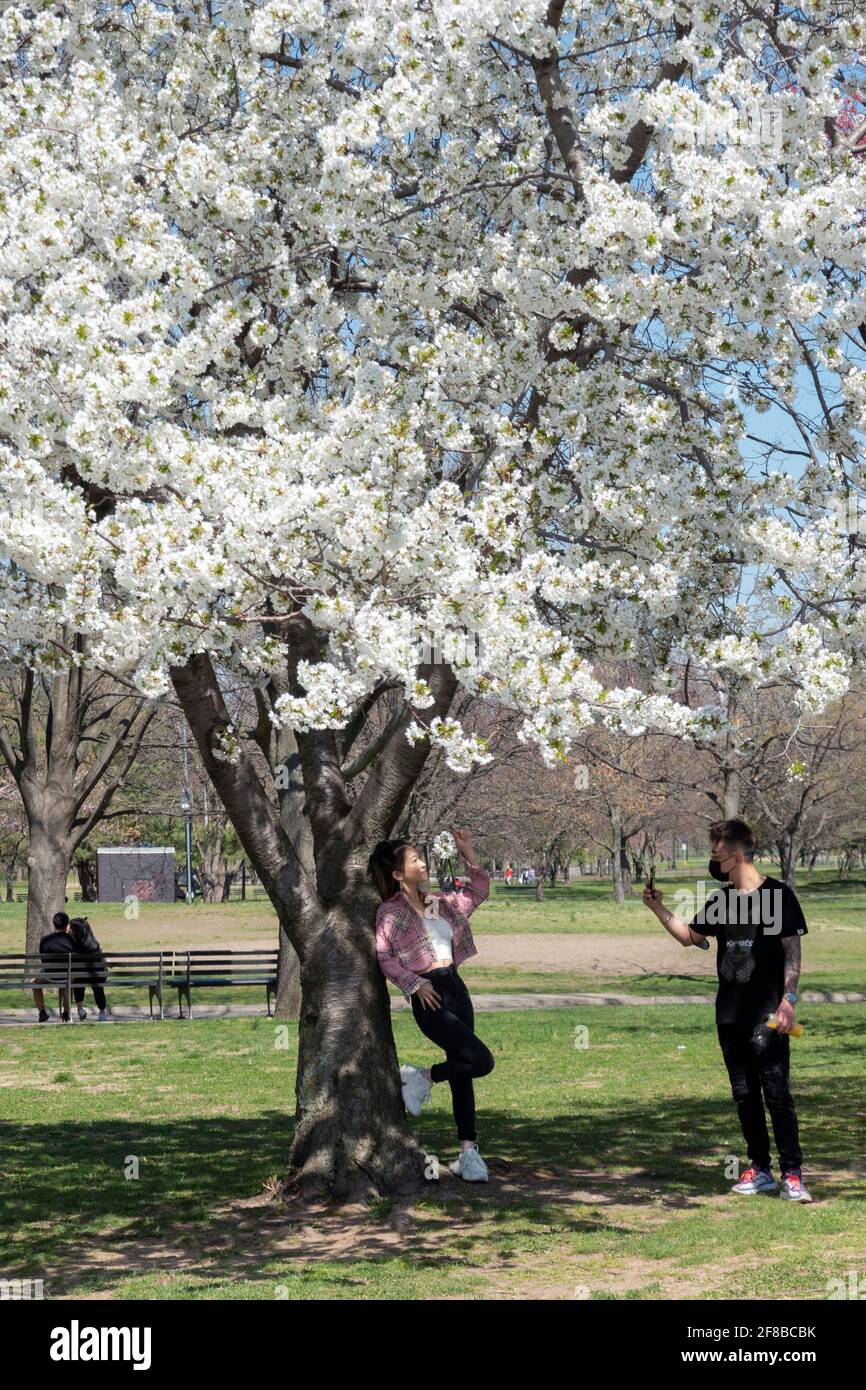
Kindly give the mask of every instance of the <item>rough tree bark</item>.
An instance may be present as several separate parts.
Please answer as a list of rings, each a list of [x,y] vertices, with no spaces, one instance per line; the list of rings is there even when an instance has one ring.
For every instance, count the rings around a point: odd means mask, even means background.
[[[628,838],[624,826],[621,808],[615,805],[610,808],[609,815],[612,832],[612,874],[615,899],[617,903],[623,904],[627,896],[631,896],[631,879],[628,861]]]
[[[75,866],[79,881],[82,902],[97,902],[97,886],[96,869],[94,858],[78,858]]]
[[[795,834],[785,830],[777,836],[777,846],[780,862],[782,880],[793,890],[796,886],[796,867],[798,852],[798,844]]]
[[[740,815],[741,797],[742,792],[740,772],[726,764],[723,769],[723,793],[722,797],[723,809],[723,819],[735,819]]]
[[[381,1194],[411,1194],[424,1188],[424,1157],[407,1124],[391,1022],[389,994],[375,955],[374,918],[378,900],[366,880],[366,860],[375,841],[390,835],[430,749],[426,742],[410,745],[404,735],[409,722],[447,715],[456,689],[456,677],[448,664],[419,665],[419,676],[428,681],[436,702],[422,711],[407,705],[368,764],[364,789],[351,801],[349,777],[363,761],[344,766],[354,733],[344,733],[341,746],[333,730],[294,733],[295,754],[290,755],[288,810],[256,772],[252,756],[243,746],[234,764],[215,756],[216,738],[229,719],[214,667],[207,655],[196,655],[185,666],[172,669],[172,680],[208,773],[276,911],[281,929],[298,959],[301,998],[295,1124],[283,1194],[348,1202]],[[281,621],[288,652],[287,688],[298,695],[297,661],[320,659],[319,637],[306,619],[299,616]]]

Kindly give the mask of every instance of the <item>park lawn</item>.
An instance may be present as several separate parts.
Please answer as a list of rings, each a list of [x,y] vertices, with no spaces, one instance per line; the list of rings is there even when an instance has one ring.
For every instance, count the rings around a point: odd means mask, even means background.
[[[67,903],[65,909],[71,916],[86,915],[104,949],[133,950],[207,949],[235,942],[240,946],[275,947],[278,939],[277,917],[268,900],[220,904],[142,903],[138,905],[139,918],[126,920],[124,905],[116,903]],[[7,953],[24,952],[26,903],[0,903],[0,951]]]
[[[609,881],[585,879],[545,889],[544,900],[537,903],[533,893],[526,890],[508,890],[496,882],[490,897],[473,915],[473,933],[477,922],[479,932],[507,934],[537,932],[593,933],[607,931],[621,935],[651,933],[660,929],[642,903],[640,887],[621,905],[615,901]],[[866,883],[862,879],[846,880],[819,878],[817,874],[811,883],[802,875],[797,890],[809,928],[831,926],[866,931]],[[678,911],[677,892],[689,891],[698,901],[701,893],[695,882],[704,882],[704,898],[716,887],[708,877],[696,881],[694,874],[658,872],[656,883],[670,909]],[[775,866],[761,865],[762,872],[774,872]]]
[[[263,1185],[284,1169],[292,1122],[296,1030],[261,1018],[5,1032],[0,1064],[4,1143],[0,1163],[4,1276],[43,1277],[46,1295],[173,1298],[687,1298],[827,1297],[828,1280],[866,1275],[866,1181],[861,1010],[856,1006],[803,1006],[806,1037],[792,1042],[793,1072],[812,1206],[733,1196],[723,1166],[728,1154],[747,1165],[708,1006],[561,1009],[483,1014],[476,1026],[497,1060],[494,1072],[477,1083],[480,1146],[491,1168],[491,1183],[475,1186],[444,1177],[411,1207],[383,1200],[351,1213],[295,1215],[278,1203],[263,1204]],[[448,1162],[456,1153],[448,1088],[440,1085],[414,1127],[425,1150]],[[393,1018],[399,1058],[422,1064],[441,1056],[404,1013]],[[139,1158],[139,1178],[123,1176],[130,1155]],[[588,1027],[588,1047],[577,1046],[576,1025]]]
[[[66,904],[68,912],[87,915],[104,948],[113,950],[202,949],[230,944],[267,947],[277,944],[277,917],[268,901],[261,898],[245,902],[233,901],[224,904],[140,903],[136,919],[127,919],[123,903]],[[533,889],[506,889],[500,881],[492,883],[490,898],[472,914],[479,933],[506,934],[538,932],[644,934],[659,930],[640,900],[640,888],[621,905],[615,902],[610,881],[585,878],[546,888],[543,902],[536,901]],[[797,888],[809,926],[832,926],[866,930],[866,883],[861,879],[841,880],[827,870],[817,870],[811,880],[801,873]],[[26,902],[10,904],[0,902],[0,952],[23,951]],[[692,868],[671,872],[659,871],[656,883],[673,909],[677,891],[697,891],[696,884],[703,881],[707,893],[716,885]],[[777,872],[776,866],[768,862],[759,866],[763,872]]]
[[[536,971],[518,967],[492,967],[476,966],[469,962],[459,967],[472,994],[607,994],[653,996],[716,996],[717,975],[661,974],[630,975],[568,971]],[[801,979],[801,990],[829,993],[843,992],[866,995],[866,964],[856,964],[829,971],[805,970]],[[866,957],[866,940],[856,953],[861,961]]]
[[[586,879],[546,890],[544,901],[537,902],[532,891],[507,890],[496,882],[489,900],[477,909],[472,919],[478,954],[461,967],[471,987],[480,992],[609,992],[665,995],[714,992],[714,975],[695,974],[685,953],[677,973],[618,974],[603,967],[591,974],[545,964],[541,969],[484,964],[485,936],[548,934],[608,936],[612,940],[635,937],[659,937],[662,930],[636,897],[616,905],[609,884]],[[277,944],[276,918],[267,902],[221,904],[140,904],[140,918],[128,922],[118,904],[87,904],[85,909],[105,950],[200,949],[223,946],[267,948]],[[804,946],[803,988],[827,992],[866,993],[866,884],[816,871],[813,882],[804,881],[799,890],[810,931]],[[25,904],[0,904],[0,951],[20,951],[23,945]],[[261,987],[199,990],[193,1000],[202,1004],[259,1003],[265,994]],[[694,885],[695,872],[684,872],[657,879],[670,902],[678,890]],[[147,1006],[147,990],[124,989],[109,998],[111,1004]],[[0,1009],[30,1008],[33,999],[19,991],[0,991]],[[176,998],[166,993],[166,1004],[173,1006]]]

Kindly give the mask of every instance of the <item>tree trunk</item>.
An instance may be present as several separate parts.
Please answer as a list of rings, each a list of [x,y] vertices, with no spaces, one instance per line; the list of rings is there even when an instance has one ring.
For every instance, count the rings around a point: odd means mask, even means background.
[[[84,860],[77,863],[76,868],[83,902],[95,902],[97,898],[97,893],[95,867],[92,860]]]
[[[300,961],[284,926],[281,921],[279,936],[277,988],[274,1007],[276,1018],[282,1020],[296,1019],[300,1015],[302,996],[302,985]]]
[[[40,939],[52,930],[52,918],[56,912],[64,910],[67,878],[70,864],[70,854],[63,839],[55,834],[41,822],[34,820],[31,824],[31,835],[28,859],[28,892],[26,922],[26,953],[37,954]]]
[[[206,809],[203,831],[196,841],[203,901],[207,903],[214,903],[218,901],[219,886],[228,868],[228,864],[222,850],[223,838],[221,829],[218,825],[209,823],[209,817]],[[205,808],[208,804],[207,794],[205,791]]]
[[[224,903],[230,900],[231,887],[237,875],[238,869],[231,869],[226,863],[223,878],[220,901]]]
[[[623,869],[621,857],[616,854],[613,859],[613,886],[615,899],[618,904],[624,904],[626,896],[623,875]]]
[[[740,814],[741,780],[739,772],[727,766],[724,771],[724,786],[723,795],[724,819],[736,819]]]
[[[797,845],[793,835],[786,833],[779,836],[777,840],[777,845],[780,861],[782,879],[788,887],[795,889],[796,882]]]
[[[627,844],[624,837],[621,844],[620,854],[622,883],[623,890],[626,897],[632,897],[632,881],[627,850]]]
[[[620,904],[624,903],[626,895],[626,887],[628,879],[628,869],[624,838],[622,832],[622,816],[619,807],[613,807],[610,812],[610,818],[613,834],[612,876],[615,899]]]
[[[304,934],[311,943],[301,966],[303,1001],[299,1022],[299,1050],[296,1089],[296,1129],[290,1151],[286,1188],[313,1197],[321,1194],[337,1201],[364,1200],[382,1193],[411,1195],[423,1183],[425,1156],[407,1127],[386,982],[376,959],[370,916],[376,905],[361,893],[344,904],[335,905]]]
[[[342,1201],[421,1192],[425,1186],[425,1155],[415,1141],[407,1121],[390,1015],[390,997],[376,957],[374,922],[378,899],[365,875],[371,844],[389,835],[430,750],[409,745],[404,732],[418,713],[409,705],[353,804],[348,799],[331,731],[297,734],[297,754],[280,760],[279,805],[243,747],[234,763],[218,757],[220,731],[231,721],[214,668],[206,655],[197,655],[170,674],[207,771],[280,921],[281,991],[300,991],[296,1126],[283,1193]],[[418,669],[436,695],[425,715],[446,716],[458,682],[446,663],[424,663]],[[300,690],[292,668],[301,655],[315,656],[320,637],[298,616],[292,618],[290,660],[292,693]],[[263,747],[268,709],[260,707]],[[290,967],[297,960],[300,976],[296,983]]]

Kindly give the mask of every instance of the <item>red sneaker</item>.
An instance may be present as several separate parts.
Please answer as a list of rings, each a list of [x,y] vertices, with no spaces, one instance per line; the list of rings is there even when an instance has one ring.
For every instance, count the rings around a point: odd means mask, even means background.
[[[796,1173],[783,1173],[780,1194],[782,1199],[811,1203],[813,1199],[803,1185],[800,1175]]]
[[[750,1195],[762,1193],[767,1194],[773,1194],[778,1190],[778,1186],[770,1171],[749,1167],[742,1175],[738,1182],[733,1186],[732,1191],[742,1194]]]

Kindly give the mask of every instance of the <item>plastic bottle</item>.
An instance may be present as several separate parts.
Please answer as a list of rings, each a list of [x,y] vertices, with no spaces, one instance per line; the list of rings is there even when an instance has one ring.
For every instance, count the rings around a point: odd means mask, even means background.
[[[795,1022],[790,1031],[790,1035],[798,1037],[802,1035],[804,1031],[803,1025],[799,1023]],[[775,1030],[777,1027],[776,1013],[769,1015],[766,1022],[768,1027]]]

